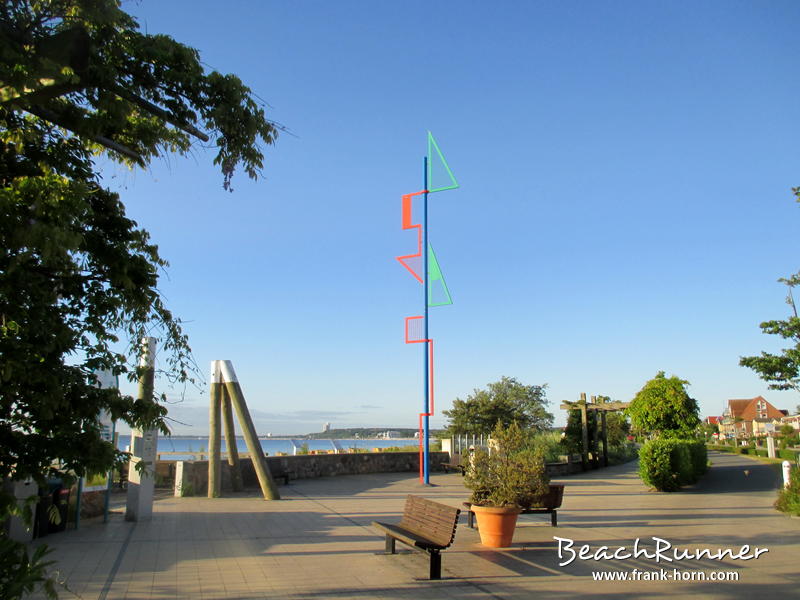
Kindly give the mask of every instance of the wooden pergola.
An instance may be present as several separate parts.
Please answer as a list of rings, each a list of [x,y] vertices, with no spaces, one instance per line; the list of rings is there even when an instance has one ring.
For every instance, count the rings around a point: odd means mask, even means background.
[[[563,401],[559,408],[569,411],[579,410],[581,415],[582,445],[581,461],[584,470],[588,470],[590,466],[589,456],[590,450],[593,458],[591,462],[592,468],[599,468],[599,442],[602,442],[602,466],[608,466],[608,448],[606,418],[606,413],[612,411],[621,411],[628,407],[630,403],[626,402],[597,402],[597,397],[593,395],[587,403],[586,393],[581,393],[579,402]],[[590,411],[600,415],[600,427],[595,427],[590,445],[588,426],[588,415]]]

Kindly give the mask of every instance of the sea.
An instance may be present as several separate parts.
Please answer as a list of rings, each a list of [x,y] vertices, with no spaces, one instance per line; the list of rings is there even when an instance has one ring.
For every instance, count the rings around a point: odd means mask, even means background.
[[[370,439],[340,439],[336,440],[322,439],[263,438],[258,440],[266,456],[274,456],[283,453],[290,455],[298,453],[303,445],[307,443],[309,451],[334,451],[338,448],[344,450],[355,448],[369,450],[411,446],[418,447],[419,441],[414,438]],[[158,436],[157,454],[161,454],[161,458],[165,460],[191,460],[194,456],[188,453],[196,453],[207,452],[209,447],[208,437],[174,437]],[[123,451],[129,449],[130,443],[130,435],[120,435],[118,441],[118,448]],[[237,436],[236,441],[237,450],[241,453],[248,452],[244,438]],[[223,436],[221,451],[226,453],[226,443]],[[188,452],[184,456],[181,452]]]

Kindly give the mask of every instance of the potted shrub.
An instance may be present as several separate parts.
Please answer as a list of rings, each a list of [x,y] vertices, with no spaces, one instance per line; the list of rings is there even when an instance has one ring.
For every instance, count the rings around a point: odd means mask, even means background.
[[[542,453],[531,444],[529,438],[516,423],[504,428],[499,422],[492,434],[490,442],[491,452],[478,448],[474,453],[465,474],[465,485],[473,491],[470,501],[477,520],[482,544],[492,547],[505,547],[510,545],[520,510],[529,507],[548,492],[548,479]]]

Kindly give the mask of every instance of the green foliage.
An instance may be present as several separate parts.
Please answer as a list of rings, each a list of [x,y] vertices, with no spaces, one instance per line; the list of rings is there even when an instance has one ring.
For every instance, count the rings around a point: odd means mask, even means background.
[[[165,429],[166,408],[149,397],[141,401],[94,386],[93,373],[104,368],[134,380],[137,374],[135,346],[144,334],[161,336],[166,377],[179,382],[190,380],[193,366],[187,341],[179,323],[165,306],[157,288],[159,270],[167,265],[146,233],[127,217],[118,195],[102,187],[94,162],[97,152],[107,152],[111,159],[125,160],[96,143],[99,135],[125,145],[141,156],[141,165],[169,151],[189,152],[190,136],[184,129],[197,123],[213,134],[226,188],[237,165],[255,178],[262,161],[258,140],[271,144],[276,132],[237,77],[204,72],[196,51],[166,37],[141,34],[136,23],[113,0],[32,2],[9,0],[0,9],[0,21],[4,34],[0,42],[0,101],[0,358],[0,478],[44,480],[55,458],[60,460],[60,471],[103,472],[118,458],[114,445],[101,440],[96,420],[101,409],[135,427]],[[70,115],[71,128],[61,128],[32,113]],[[165,108],[156,117],[131,96]],[[130,342],[126,352],[117,351],[121,338]],[[82,66],[61,63],[78,60]]]
[[[631,420],[632,426],[639,432],[662,437],[690,437],[700,423],[698,403],[687,394],[685,387],[689,382],[674,376],[667,378],[662,370],[640,390],[626,410],[626,414]]]
[[[179,493],[181,497],[190,497],[195,495],[195,489],[193,484],[187,481],[181,484],[179,489]]]
[[[794,468],[791,469],[790,476],[789,486],[781,488],[778,493],[778,497],[775,503],[775,508],[780,511],[796,516],[800,516],[800,468]]]
[[[297,455],[306,455],[310,454],[309,444],[307,443],[303,443],[297,451]]]
[[[623,464],[635,460],[638,456],[639,451],[636,445],[632,443],[626,443],[623,445],[617,446],[610,448],[608,453],[609,465],[614,465]]]
[[[465,474],[464,483],[472,492],[471,503],[484,506],[514,506],[525,507],[530,505],[534,498],[547,492],[549,480],[542,455],[532,442],[531,436],[526,434],[518,424],[513,423],[507,427],[498,422],[492,433],[490,453],[481,448],[475,450]]]
[[[546,411],[546,385],[524,385],[514,378],[502,377],[500,381],[489,384],[485,390],[476,390],[465,400],[455,399],[451,410],[442,411],[449,420],[448,431],[449,435],[468,434],[484,435],[492,431],[498,423],[506,427],[515,422],[522,428],[537,431],[544,431],[552,425],[553,416]]]
[[[96,387],[93,373],[104,369],[134,381],[138,373],[136,346],[144,335],[160,337],[163,376],[174,382],[191,382],[194,366],[181,323],[167,310],[158,290],[159,271],[167,266],[147,233],[128,217],[118,195],[103,187],[95,162],[99,155],[131,165],[147,166],[154,158],[191,152],[193,137],[205,137],[196,127],[209,133],[226,190],[237,167],[255,179],[264,162],[260,144],[273,144],[277,132],[251,93],[236,76],[204,71],[197,52],[163,35],[141,34],[134,19],[120,10],[118,0],[8,0],[0,6],[0,250],[0,480],[45,480],[45,476],[107,472],[121,457],[112,444],[101,440],[97,419],[102,410],[134,427],[166,430],[166,409],[156,397],[136,399]],[[1,562],[0,580],[24,585],[41,562],[18,554]],[[0,494],[0,523],[9,513],[11,503]]]
[[[782,390],[792,389],[800,392],[800,320],[792,291],[800,282],[800,271],[787,278],[782,278],[778,280],[788,287],[786,302],[790,307],[792,313],[784,320],[774,320],[763,322],[759,325],[763,333],[777,336],[789,341],[792,345],[782,350],[781,354],[775,354],[763,352],[758,356],[740,357],[740,365],[754,370],[762,380],[767,381],[769,389]],[[800,186],[792,189],[798,202],[800,202]]]
[[[649,440],[641,448],[639,454],[639,474],[645,484],[650,486],[659,491],[673,492],[685,485],[694,484],[707,469],[707,452],[704,442],[674,438]]]
[[[537,433],[531,436],[531,445],[543,458],[547,462],[557,462],[564,453],[560,433],[552,431]]]
[[[55,561],[45,559],[52,550],[43,545],[35,548],[31,554],[29,548],[24,544],[0,535],[0,565],[4,565],[0,570],[0,598],[7,600],[18,600],[31,594],[37,590],[42,589],[48,598],[57,598],[56,586],[58,582],[47,570]]]

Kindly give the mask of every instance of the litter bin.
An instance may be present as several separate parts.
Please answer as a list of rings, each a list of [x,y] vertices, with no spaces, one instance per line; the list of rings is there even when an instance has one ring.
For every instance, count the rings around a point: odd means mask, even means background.
[[[42,537],[48,534],[50,530],[49,511],[53,503],[53,498],[51,494],[42,494],[42,489],[40,489],[38,503],[37,501],[34,518],[33,538],[37,538]]]
[[[64,531],[66,528],[70,488],[64,488],[62,479],[48,479],[46,486],[39,487],[39,498],[35,512],[33,538],[42,537],[50,533]],[[55,504],[61,521],[57,523],[50,520],[51,509]]]

